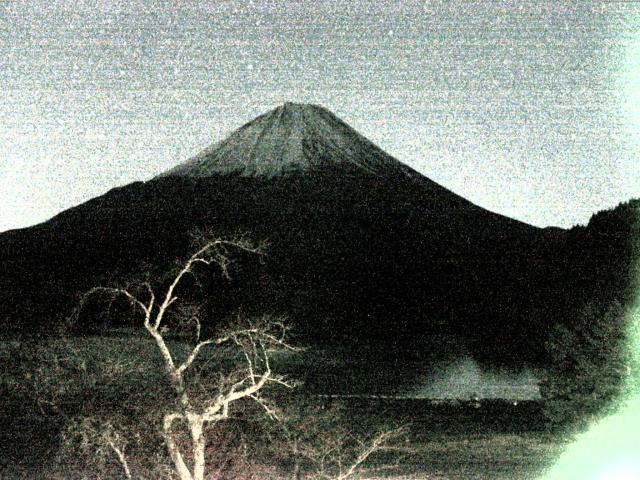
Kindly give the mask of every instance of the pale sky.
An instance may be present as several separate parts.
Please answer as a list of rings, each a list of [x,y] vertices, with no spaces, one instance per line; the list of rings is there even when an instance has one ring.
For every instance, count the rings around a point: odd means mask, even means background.
[[[482,207],[540,226],[585,224],[593,212],[640,195],[640,3],[616,1],[300,1],[117,1],[0,0],[0,231],[35,224],[119,185],[149,178],[181,162],[258,115],[286,101],[322,104],[399,160]]]

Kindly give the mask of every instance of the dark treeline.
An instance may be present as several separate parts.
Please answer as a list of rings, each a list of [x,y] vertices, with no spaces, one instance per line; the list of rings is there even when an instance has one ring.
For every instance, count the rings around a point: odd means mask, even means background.
[[[545,350],[549,367],[547,376],[541,384],[541,392],[546,401],[544,413],[552,423],[587,422],[616,406],[633,387],[629,381],[634,370],[632,349],[636,348],[631,334],[640,277],[640,200],[632,200],[613,209],[594,214],[586,227],[576,227],[567,232],[555,253],[549,268],[549,276],[557,287],[557,303],[550,303],[558,320],[551,324],[545,342]]]

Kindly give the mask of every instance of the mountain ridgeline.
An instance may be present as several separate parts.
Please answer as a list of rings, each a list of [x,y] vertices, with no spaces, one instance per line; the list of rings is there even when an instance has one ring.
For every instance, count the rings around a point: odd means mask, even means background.
[[[455,335],[479,361],[510,365],[545,362],[544,341],[552,324],[566,321],[594,294],[606,291],[608,297],[629,298],[638,201],[595,216],[587,227],[541,229],[480,208],[394,159],[325,109],[311,105],[286,104],[259,117],[190,160],[149,181],[130,184],[61,213],[44,224],[0,234],[0,320],[6,330],[43,331],[70,313],[80,293],[98,284],[124,283],[143,271],[164,272],[191,251],[191,231],[207,228],[226,238],[240,233],[256,241],[266,240],[269,245],[263,259],[244,255],[234,259],[231,282],[222,281],[213,271],[199,274],[200,285],[185,289],[181,297],[205,298],[211,326],[238,313],[286,315],[295,326],[294,333],[300,343],[365,345],[389,349],[418,351],[439,335]],[[126,322],[131,310],[123,309],[120,316],[112,315],[106,322]],[[162,283],[162,274],[151,277]]]

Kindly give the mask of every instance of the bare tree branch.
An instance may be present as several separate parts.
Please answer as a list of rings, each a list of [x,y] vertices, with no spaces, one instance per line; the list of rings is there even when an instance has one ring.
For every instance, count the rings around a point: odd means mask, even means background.
[[[163,422],[163,436],[179,480],[203,480],[205,471],[205,426],[229,417],[230,405],[242,399],[253,400],[263,407],[269,417],[276,418],[278,414],[258,395],[268,382],[290,387],[284,378],[272,375],[269,356],[272,349],[294,350],[285,340],[287,328],[282,319],[263,318],[253,322],[238,320],[237,328],[230,328],[219,337],[201,341],[201,323],[196,311],[191,312],[189,320],[195,323],[196,341],[181,363],[177,362],[164,337],[165,329],[163,323],[170,311],[170,307],[178,301],[177,290],[186,275],[193,275],[196,265],[217,265],[224,277],[228,278],[231,261],[229,254],[231,248],[251,253],[261,253],[261,248],[244,239],[224,240],[210,236],[179,268],[162,294],[157,296],[149,282],[142,283],[147,297],[144,301],[127,288],[96,287],[88,291],[82,298],[73,315],[78,315],[93,295],[104,294],[112,297],[123,296],[144,315],[143,326],[154,341],[161,355],[168,380],[174,391],[179,409],[165,414]],[[237,372],[242,376],[232,381],[234,372],[225,378],[231,382],[222,382],[219,393],[214,399],[196,402],[190,395],[185,374],[208,346],[220,348],[227,344],[234,345],[240,350],[244,359],[244,368]],[[187,425],[191,439],[191,457],[188,465],[176,439],[175,425],[179,422]],[[107,441],[116,454],[130,478],[124,451],[111,442]]]
[[[108,444],[115,453],[116,454],[125,474],[125,477],[129,480],[133,479],[132,478],[129,466],[126,457],[124,453],[124,449],[119,448],[114,442],[111,438],[107,438],[106,440]]]
[[[207,341],[202,341],[197,344],[193,349],[189,355],[183,362],[176,370],[177,374],[181,374],[190,367],[193,362],[197,357],[202,348],[209,345],[216,343],[216,340],[205,340]]]
[[[344,472],[340,471],[339,475],[335,477],[335,480],[345,480],[353,476],[363,464],[373,453],[394,448],[389,445],[390,440],[397,437],[406,431],[404,427],[401,427],[395,430],[381,432],[368,443],[363,445],[355,460],[348,466]]]

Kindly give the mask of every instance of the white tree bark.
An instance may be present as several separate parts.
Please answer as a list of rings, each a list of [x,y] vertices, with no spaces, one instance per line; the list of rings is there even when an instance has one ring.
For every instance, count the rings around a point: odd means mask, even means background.
[[[175,441],[175,437],[173,431],[173,421],[181,416],[175,413],[165,414],[163,425],[163,435],[169,453],[174,465],[175,470],[181,480],[195,480],[189,469],[185,463],[181,453]]]
[[[206,469],[206,440],[205,429],[207,425],[229,417],[229,405],[243,398],[249,398],[262,404],[269,415],[276,416],[260,398],[258,393],[269,381],[289,386],[284,380],[273,375],[270,367],[268,349],[274,347],[292,349],[284,340],[285,328],[282,322],[269,320],[260,324],[251,324],[228,332],[219,338],[200,341],[200,324],[197,319],[197,342],[181,364],[177,364],[163,336],[163,320],[176,300],[175,291],[183,278],[198,264],[208,265],[215,263],[221,268],[224,275],[228,277],[226,256],[217,249],[222,246],[233,246],[249,252],[259,251],[245,242],[232,242],[216,239],[207,243],[189,258],[178,272],[164,293],[161,303],[157,306],[155,293],[149,284],[144,284],[149,298],[145,302],[126,289],[94,287],[82,300],[80,309],[88,296],[94,293],[101,292],[124,296],[144,313],[144,327],[153,339],[161,355],[167,377],[175,393],[179,410],[167,413],[163,422],[163,436],[176,473],[181,480],[204,480]],[[200,405],[194,405],[186,387],[185,374],[207,346],[218,347],[225,344],[234,344],[244,352],[246,375],[231,385],[225,392],[219,393],[214,400]],[[177,442],[175,427],[176,422],[184,423],[189,431],[191,444],[189,466]]]
[[[133,479],[132,478],[128,462],[124,453],[123,449],[119,448],[112,440],[107,440],[109,445],[116,454],[125,474],[125,477],[129,480]]]

